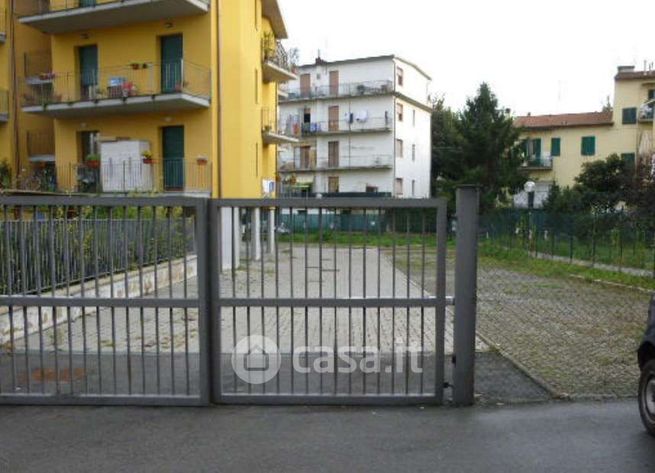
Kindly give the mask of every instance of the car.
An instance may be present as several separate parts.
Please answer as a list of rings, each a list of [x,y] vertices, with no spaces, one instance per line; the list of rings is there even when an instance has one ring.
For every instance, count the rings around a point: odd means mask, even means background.
[[[655,436],[655,295],[651,300],[649,309],[648,324],[646,333],[638,351],[638,361],[641,372],[638,397],[640,413],[642,420],[647,431],[653,436]]]

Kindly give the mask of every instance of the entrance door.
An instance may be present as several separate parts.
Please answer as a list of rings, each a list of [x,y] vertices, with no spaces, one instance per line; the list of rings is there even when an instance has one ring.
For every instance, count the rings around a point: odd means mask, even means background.
[[[161,83],[162,93],[171,93],[182,92],[183,88],[183,35],[172,35],[166,36],[160,38],[161,60]]]
[[[311,75],[309,74],[302,74],[300,77],[300,87],[301,97],[309,97],[311,90]]]
[[[339,131],[339,106],[330,106],[329,109],[329,122],[328,127],[329,131]]]
[[[95,98],[95,93],[98,83],[98,51],[96,45],[78,47],[78,63],[80,74],[80,96],[81,100],[90,100]]]
[[[185,175],[184,162],[184,126],[172,126],[162,128],[162,143],[164,190],[171,191],[184,190]]]
[[[338,96],[339,94],[339,71],[331,71],[329,74],[330,91],[330,95],[333,96]]]

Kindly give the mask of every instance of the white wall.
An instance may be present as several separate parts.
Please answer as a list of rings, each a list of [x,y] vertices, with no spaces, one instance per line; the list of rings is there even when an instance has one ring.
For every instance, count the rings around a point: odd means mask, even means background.
[[[397,178],[403,178],[403,198],[426,198],[430,196],[431,150],[431,118],[430,113],[398,98],[397,102],[403,104],[404,110],[404,120],[396,123],[395,134],[397,139],[403,140],[404,158],[396,157],[395,161],[396,169],[395,173]],[[416,145],[415,158],[412,158],[412,145]],[[412,194],[412,181],[415,181],[415,187],[414,194]],[[414,111],[416,112],[416,121],[412,120]]]

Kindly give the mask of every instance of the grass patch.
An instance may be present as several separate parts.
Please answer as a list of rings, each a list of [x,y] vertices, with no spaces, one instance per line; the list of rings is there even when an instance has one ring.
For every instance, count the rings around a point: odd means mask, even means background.
[[[479,247],[480,265],[489,265],[526,273],[549,277],[575,277],[590,281],[601,281],[633,287],[655,292],[655,281],[652,277],[642,276],[610,271],[562,262],[536,258],[529,256],[524,250],[502,248],[486,242],[481,242]]]

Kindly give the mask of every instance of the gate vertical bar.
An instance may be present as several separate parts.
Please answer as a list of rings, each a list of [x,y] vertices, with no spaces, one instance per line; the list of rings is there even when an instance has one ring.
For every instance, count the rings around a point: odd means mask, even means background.
[[[477,274],[477,241],[479,197],[478,187],[472,186],[463,186],[457,189],[456,213],[457,219],[457,232],[455,278],[455,305],[454,334],[453,401],[455,405],[462,406],[472,405],[474,401],[474,374],[475,352]]]
[[[199,396],[202,404],[209,404],[211,392],[210,375],[210,358],[212,354],[212,340],[210,334],[212,327],[213,304],[212,283],[210,279],[210,271],[218,270],[213,259],[210,265],[208,261],[209,252],[209,244],[212,228],[208,226],[208,200],[199,200],[196,206],[195,225],[197,246],[198,316],[199,358]]]
[[[211,200],[208,205],[209,211],[209,245],[208,252],[210,264],[209,269],[210,288],[208,292],[210,308],[209,313],[210,318],[208,327],[211,331],[210,372],[212,377],[210,401],[214,403],[220,403],[221,395],[221,365],[222,361],[221,348],[221,310],[216,301],[221,297],[220,290],[220,276],[223,266],[222,255],[223,251],[222,230],[223,207],[215,206]]]
[[[443,200],[437,209],[436,224],[437,252],[436,259],[437,270],[436,279],[436,294],[435,334],[436,338],[435,347],[435,402],[439,404],[443,403],[445,382],[445,341],[446,295],[446,259],[448,232],[447,213],[447,204]]]

